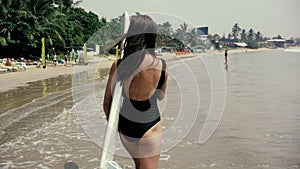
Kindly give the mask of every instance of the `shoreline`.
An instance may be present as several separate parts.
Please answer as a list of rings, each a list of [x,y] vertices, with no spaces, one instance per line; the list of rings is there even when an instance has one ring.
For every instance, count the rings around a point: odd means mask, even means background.
[[[228,49],[228,54],[237,54],[244,53],[253,52],[268,51],[282,50],[284,49],[278,49],[262,48],[255,49],[241,48],[237,48],[235,49]],[[225,50],[215,50],[207,53],[215,54],[219,54],[223,55]]]
[[[84,71],[101,67],[101,68],[106,69],[110,67],[114,60],[112,56],[108,57],[94,57],[92,56],[88,58],[93,61],[88,66],[74,65],[70,65],[66,66],[60,65],[56,66],[56,67],[48,65],[46,69],[33,67],[28,67],[25,71],[5,73],[0,75],[1,80],[0,85],[0,93],[4,92],[24,86],[28,85],[29,82],[32,82],[51,78],[56,77],[61,75],[78,73]],[[203,53],[192,53],[188,55],[184,55],[178,56],[172,53],[165,53],[158,57],[165,59],[166,61],[170,61],[178,59],[183,59],[193,57],[204,54],[211,55],[223,55],[223,50],[219,51],[215,50],[214,51],[210,51]],[[229,50],[229,54],[245,53],[250,52],[270,51],[275,50],[285,50],[283,49],[272,49],[266,48],[252,49],[248,49],[242,48],[244,49],[239,49]],[[300,49],[299,47],[291,47],[290,49]]]

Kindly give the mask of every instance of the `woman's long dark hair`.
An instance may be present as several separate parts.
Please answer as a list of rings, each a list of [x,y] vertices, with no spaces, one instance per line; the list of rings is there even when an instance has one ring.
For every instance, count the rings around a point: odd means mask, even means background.
[[[129,78],[139,67],[143,61],[145,56],[147,52],[154,56],[155,56],[156,33],[157,29],[156,23],[148,16],[146,15],[136,15],[138,16],[133,16],[132,15],[125,42],[124,47],[124,55],[121,63],[118,67],[118,79],[123,81]]]

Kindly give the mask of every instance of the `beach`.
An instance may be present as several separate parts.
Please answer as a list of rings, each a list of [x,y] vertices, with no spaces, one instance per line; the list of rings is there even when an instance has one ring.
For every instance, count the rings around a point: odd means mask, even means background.
[[[86,68],[80,69],[74,67],[74,65],[70,64],[67,66],[62,65],[62,64],[55,67],[53,64],[49,64],[45,69],[41,68],[37,68],[33,66],[28,67],[26,71],[14,72],[2,74],[0,74],[0,78],[5,80],[1,80],[0,87],[0,92],[2,92],[22,86],[26,86],[28,82],[31,82],[46,79],[52,78],[61,75],[68,74],[72,74],[76,72],[77,71],[85,71]],[[115,56],[111,56],[107,57],[102,57],[101,61],[97,61],[98,64],[99,62],[99,67],[104,68],[110,68],[111,65],[114,60],[115,59],[111,59]],[[181,58],[194,57],[197,55],[201,55],[201,52],[200,54],[196,54],[192,53],[188,55],[175,56],[174,54],[167,53],[160,56],[163,58],[167,60],[173,60],[177,58]],[[262,48],[260,49],[255,50],[247,49],[237,49],[230,51],[230,54],[250,52],[256,52],[260,51],[271,50],[272,49]],[[210,51],[206,54],[210,54],[223,55],[223,51]],[[94,60],[98,58],[95,57],[92,58],[92,55],[88,55],[90,56],[90,60]],[[94,67],[90,67],[90,69],[96,68]]]
[[[60,75],[71,74],[72,74],[79,71],[84,71],[88,69],[94,69],[95,65],[92,64],[84,66],[75,65],[69,64],[65,66],[61,64],[56,66],[56,68],[53,64],[49,64],[45,69],[41,68],[36,68],[35,66],[31,66],[26,69],[26,71],[14,72],[7,73],[3,74],[0,74],[0,78],[2,79],[0,85],[0,92],[3,92],[18,87],[27,85],[28,82],[32,82],[55,77]],[[100,62],[99,58],[93,57],[91,55],[90,60],[93,62],[98,59],[97,63],[100,65],[96,65],[103,68],[109,68],[113,61],[103,57]]]
[[[184,168],[215,168],[222,169],[226,168],[239,169],[260,168],[285,169],[300,168],[299,148],[300,144],[300,117],[299,78],[298,78],[300,58],[298,52],[288,52],[282,49],[278,50],[241,50],[229,51],[228,68],[224,64],[224,51],[202,53],[192,56],[181,56],[179,60],[175,55],[162,55],[167,61],[170,73],[165,101],[161,103],[164,134],[163,152],[160,161],[159,168],[165,169]],[[63,168],[64,164],[69,161],[75,162],[80,168],[95,168],[99,167],[106,122],[102,107],[104,88],[106,83],[108,70],[113,60],[105,58],[93,58],[89,65],[48,67],[44,69],[31,68],[23,72],[16,72],[0,74],[1,98],[2,111],[0,115],[0,168]],[[223,113],[216,129],[208,140],[202,143],[198,140],[208,114],[214,108],[212,100],[215,96],[225,94],[224,106],[215,108]],[[132,161],[125,152],[120,144],[115,159],[123,168],[134,168]],[[225,79],[225,85],[218,85],[214,88],[211,87],[215,80],[212,76],[214,72],[210,70],[210,65],[204,63],[211,63],[222,69],[221,73]]]

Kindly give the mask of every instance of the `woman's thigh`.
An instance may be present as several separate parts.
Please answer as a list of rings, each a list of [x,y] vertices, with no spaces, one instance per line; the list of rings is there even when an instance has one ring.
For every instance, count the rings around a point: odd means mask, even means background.
[[[133,158],[138,158],[151,157],[156,156],[160,154],[161,145],[162,131],[162,126],[161,122],[159,122],[155,125],[145,133],[143,137],[137,140],[128,139],[124,136],[121,134],[120,133],[121,140],[124,146],[129,153]]]
[[[160,121],[145,133],[143,137],[137,141],[131,141],[125,137],[121,134],[120,135],[122,143],[133,159],[137,168],[148,169],[157,169],[159,161],[161,146],[162,130],[162,126],[161,121]]]

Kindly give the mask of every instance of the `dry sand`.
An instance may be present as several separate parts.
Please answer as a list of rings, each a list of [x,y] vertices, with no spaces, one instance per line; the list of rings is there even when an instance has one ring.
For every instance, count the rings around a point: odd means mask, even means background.
[[[101,59],[93,58],[93,62],[94,64],[84,66],[76,65],[70,65],[70,64],[66,66],[60,65],[54,66],[53,64],[47,65],[46,69],[33,67],[28,67],[25,71],[15,72],[11,72],[3,74],[0,74],[0,92],[4,92],[21,86],[25,86],[28,82],[32,82],[55,77],[66,74],[73,74],[76,72],[84,71],[90,69],[92,69],[98,67],[105,68],[109,68],[113,61],[106,58]]]

